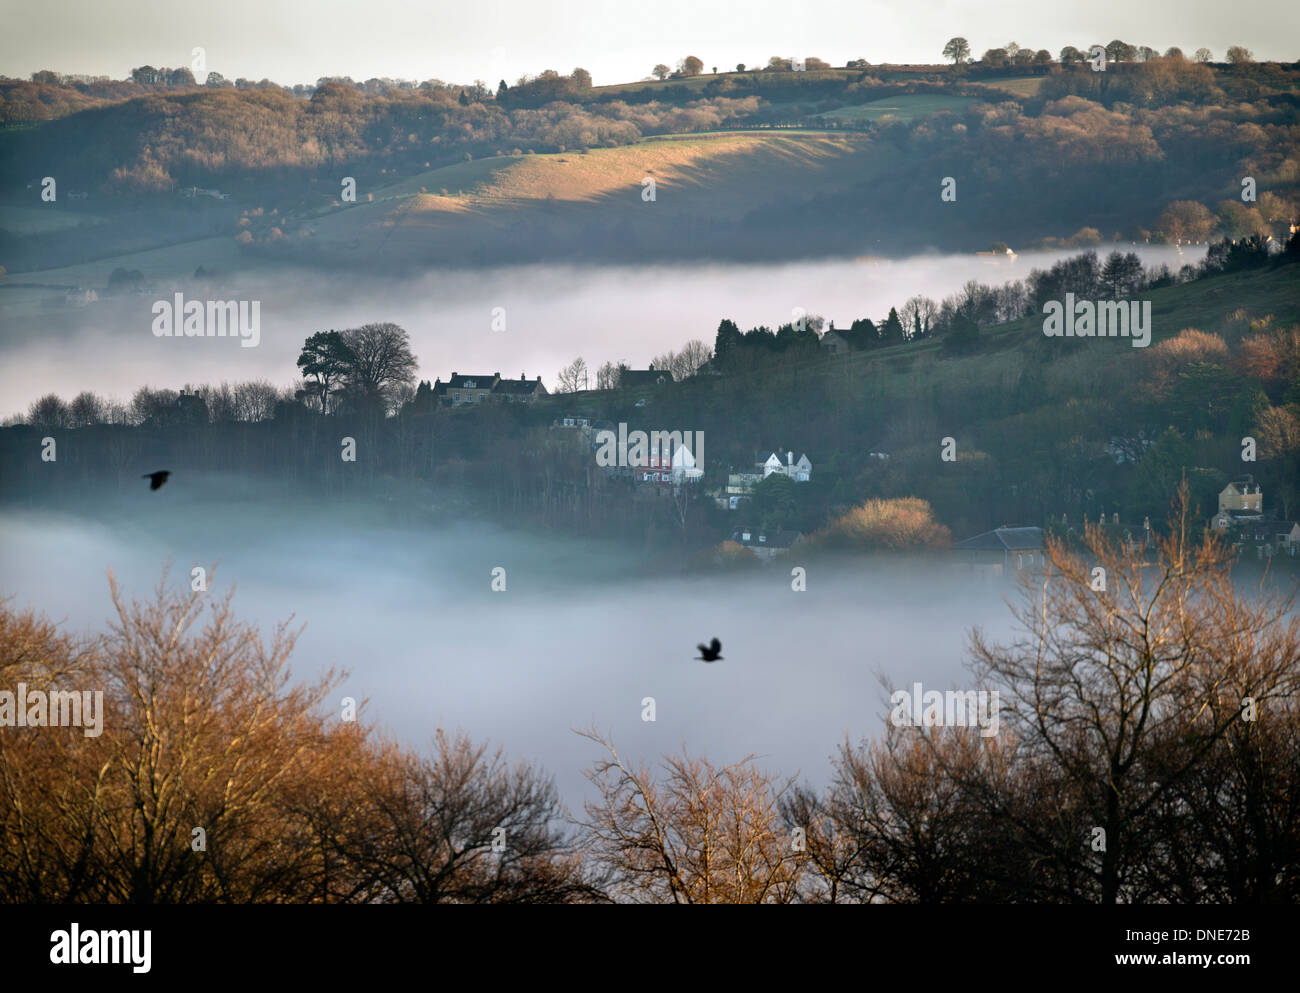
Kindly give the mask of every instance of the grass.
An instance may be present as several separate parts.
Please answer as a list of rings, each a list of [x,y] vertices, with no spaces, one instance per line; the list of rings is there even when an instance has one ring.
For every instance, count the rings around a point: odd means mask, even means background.
[[[863,104],[845,107],[819,115],[824,118],[854,123],[865,121],[877,121],[887,117],[908,121],[942,111],[958,111],[975,102],[975,98],[943,94],[908,94],[879,99]]]
[[[867,136],[826,132],[772,130],[751,132],[724,132],[653,138],[627,146],[578,152],[496,157],[429,170],[376,192],[375,199],[313,220],[316,244],[343,247],[347,252],[428,248],[431,241],[462,242],[497,237],[517,221],[542,223],[559,231],[591,222],[595,210],[603,224],[626,218],[640,225],[668,224],[684,211],[719,219],[739,219],[780,189],[837,189],[864,182],[879,165],[879,154],[862,154],[872,147]],[[655,178],[657,210],[640,198],[646,176]]]
[[[0,205],[0,228],[21,236],[47,233],[77,227],[83,224],[99,224],[105,219],[95,214],[66,209],[61,196],[60,201],[34,206]]]
[[[1020,96],[1031,97],[1036,96],[1046,76],[1018,76],[980,80],[972,84],[1000,90],[1009,91]]]
[[[60,296],[59,292],[46,288],[31,288],[11,285],[18,283],[35,283],[47,286],[68,286],[92,289],[102,295],[108,283],[109,274],[118,267],[139,270],[147,281],[165,285],[189,279],[200,265],[208,269],[229,272],[244,269],[265,269],[279,264],[265,259],[243,255],[231,236],[220,236],[101,259],[59,268],[11,274],[5,282],[11,284],[0,292],[0,324],[23,319],[49,319],[50,311],[42,304],[47,298]]]
[[[722,70],[715,75],[707,71],[698,76],[661,80],[648,79],[593,87],[593,92],[599,95],[624,95],[648,89],[684,89],[701,91],[714,80],[729,80],[746,87],[763,85],[765,81],[788,82],[791,74],[785,72],[773,73],[758,71],[754,68],[747,68],[743,73],[730,68],[718,67]],[[835,80],[850,81],[858,78],[864,70],[858,69],[833,68],[808,70],[801,73],[801,78],[817,80]]]

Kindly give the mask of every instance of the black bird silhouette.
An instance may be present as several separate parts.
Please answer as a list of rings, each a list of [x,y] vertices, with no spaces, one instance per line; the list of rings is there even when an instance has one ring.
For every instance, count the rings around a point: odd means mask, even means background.
[[[696,645],[701,654],[696,658],[709,663],[724,659],[720,654],[721,648],[721,643],[719,639],[714,637],[707,648],[704,644]]]
[[[142,475],[142,478],[150,479],[151,483],[150,490],[158,490],[165,482],[172,472],[164,470]]]

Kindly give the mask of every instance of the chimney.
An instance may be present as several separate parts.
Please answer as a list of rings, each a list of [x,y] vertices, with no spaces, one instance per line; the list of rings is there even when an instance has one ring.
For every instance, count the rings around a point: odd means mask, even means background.
[[[787,451],[787,466],[793,466],[793,455],[792,451]]]
[[[1120,522],[1118,512],[1114,512],[1112,518],[1112,523],[1117,526]]]

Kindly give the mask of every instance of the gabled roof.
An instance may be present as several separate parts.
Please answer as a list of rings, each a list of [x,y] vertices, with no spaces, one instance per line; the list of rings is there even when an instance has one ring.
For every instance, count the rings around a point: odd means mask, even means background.
[[[493,392],[498,393],[519,394],[530,395],[538,391],[546,392],[539,377],[531,380],[524,378],[518,380],[508,379],[499,380],[493,388]]]
[[[620,374],[619,383],[621,387],[656,385],[660,383],[670,383],[675,381],[672,373],[669,369],[659,370],[654,369],[642,370],[623,369]]]
[[[850,328],[834,328],[827,331],[823,334],[821,340],[823,344],[829,339],[836,337],[854,350],[862,350],[869,347],[876,342],[876,338],[868,333],[867,329],[859,328],[856,332]]]
[[[464,375],[453,372],[445,384],[441,384],[443,388],[460,389],[478,389],[491,390],[500,378],[498,373],[487,375]]]
[[[1023,550],[1040,550],[1043,546],[1043,533],[1040,527],[1002,527],[956,543],[953,547],[957,549],[970,550],[995,550],[1000,551]]]

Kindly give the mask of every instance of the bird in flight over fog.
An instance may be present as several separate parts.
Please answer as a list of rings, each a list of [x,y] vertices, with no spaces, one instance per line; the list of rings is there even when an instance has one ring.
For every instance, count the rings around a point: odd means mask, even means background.
[[[720,654],[721,648],[721,641],[715,636],[707,647],[704,644],[696,645],[701,654],[697,658],[709,663],[724,659]]]

